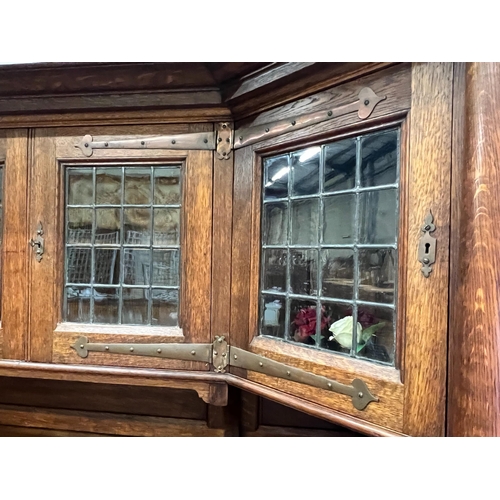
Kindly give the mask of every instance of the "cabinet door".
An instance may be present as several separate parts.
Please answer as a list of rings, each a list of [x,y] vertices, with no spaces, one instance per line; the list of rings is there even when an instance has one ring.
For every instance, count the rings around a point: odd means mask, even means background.
[[[29,318],[30,339],[29,360],[42,362],[198,370],[207,370],[205,363],[103,353],[99,356],[79,357],[71,346],[82,336],[95,343],[210,343],[210,302],[212,198],[212,152],[152,149],[137,150],[127,149],[94,150],[89,158],[77,147],[85,135],[90,134],[96,142],[213,130],[212,125],[172,126],[96,127],[61,129],[35,129],[33,142],[34,156],[31,171],[29,225],[34,239],[38,231],[43,231],[43,254],[37,257],[35,245],[31,260],[30,292],[31,302]]]
[[[443,435],[445,397],[451,105],[451,64],[429,65],[399,66],[261,115],[249,125],[262,124],[351,103],[363,87],[370,87],[378,95],[386,97],[365,121],[353,113],[244,148],[235,154],[231,331],[231,344],[265,357],[245,372],[233,367],[233,373],[269,389],[261,392],[289,405],[366,429],[389,429],[397,433]],[[436,261],[429,277],[425,277],[416,253],[429,212],[433,214],[438,242]],[[355,399],[366,397],[366,389],[377,399],[360,408]],[[336,381],[350,388],[350,396],[337,391]],[[265,358],[279,362],[284,366],[268,364]]]

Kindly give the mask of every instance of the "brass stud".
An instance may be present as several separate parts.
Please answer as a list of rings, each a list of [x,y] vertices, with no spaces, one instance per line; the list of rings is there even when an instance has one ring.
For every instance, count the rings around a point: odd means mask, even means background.
[[[237,359],[237,355],[234,355],[234,359],[236,360]]]
[[[204,143],[208,143],[208,139],[205,138],[204,141]]]
[[[291,125],[294,126],[296,125],[296,121],[295,120],[291,122]]]
[[[225,124],[226,123],[222,124],[222,128],[224,128],[224,129],[228,126]]]
[[[196,353],[193,349],[191,352],[191,356],[192,354],[193,356],[197,354]]]
[[[130,349],[130,352],[133,352],[134,350],[134,349],[132,346]]]
[[[267,129],[266,127],[265,132],[268,133],[270,129],[268,127]]]
[[[227,156],[227,152],[223,152],[222,154],[223,156]]]
[[[327,115],[328,113],[328,116],[332,116],[333,112],[332,111],[328,111]]]
[[[83,349],[84,347],[83,343],[82,345],[81,343],[80,348]]]
[[[358,395],[359,398],[363,398],[364,395],[363,392],[359,392]]]
[[[84,145],[85,148],[89,147],[89,145],[90,144],[86,143]]]
[[[220,365],[216,368],[220,371],[222,371],[223,368],[222,365]]]
[[[364,105],[367,106],[368,106],[370,102],[367,98],[364,102]]]
[[[143,145],[145,145],[145,141],[141,141],[141,145],[145,146]]]
[[[427,231],[429,231],[431,228],[431,226],[429,225],[427,225],[423,228]]]
[[[109,351],[109,346],[105,346],[105,350],[108,351]]]
[[[224,353],[223,352],[222,357],[226,357],[226,355],[228,354]]]
[[[263,363],[261,362],[259,362],[259,366],[262,367],[263,365]]]
[[[327,384],[328,388],[332,388],[332,384],[330,382],[328,383]]]
[[[243,141],[243,136],[239,136],[239,140],[242,141]]]
[[[291,372],[289,371],[287,371],[287,375],[290,376],[291,376]]]
[[[216,355],[218,355],[218,352],[214,350],[213,354]]]
[[[106,146],[104,147],[108,147],[108,143],[106,141],[104,145]]]
[[[219,337],[218,340],[219,343],[222,343],[223,342],[223,338],[221,337]]]
[[[219,137],[218,140],[219,143],[222,142],[222,138]]]
[[[157,348],[157,353],[159,353],[159,355],[162,351],[162,350],[160,347],[158,350]]]
[[[172,144],[176,144],[176,141],[174,140],[171,141]]]
[[[430,260],[428,258],[424,258],[423,261],[424,264],[429,264],[430,262]]]
[[[230,139],[228,137],[226,140],[227,143],[230,143]]]

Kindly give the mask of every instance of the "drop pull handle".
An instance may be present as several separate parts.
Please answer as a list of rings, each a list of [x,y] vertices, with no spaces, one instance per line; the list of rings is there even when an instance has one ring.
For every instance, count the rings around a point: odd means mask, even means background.
[[[431,232],[435,231],[436,227],[434,223],[434,219],[430,209],[424,220],[424,224],[421,229],[424,234],[421,236],[418,250],[418,259],[422,264],[421,271],[427,279],[432,271],[431,265],[435,263],[436,245],[436,238],[430,235]]]
[[[44,249],[43,227],[41,222],[39,222],[35,239],[32,238],[29,243],[31,247],[35,250],[35,255],[37,262],[41,261],[43,257]]]

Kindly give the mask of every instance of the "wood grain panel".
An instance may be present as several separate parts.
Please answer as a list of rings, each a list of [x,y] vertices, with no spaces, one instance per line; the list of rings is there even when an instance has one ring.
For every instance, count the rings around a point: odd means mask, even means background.
[[[58,410],[50,410],[35,408],[0,405],[0,425],[13,426],[24,426],[34,428],[51,429],[63,431],[84,432],[99,434],[123,436],[142,436],[157,437],[161,436],[180,437],[224,436],[224,430],[209,428],[205,422],[197,420],[164,418],[97,412]]]
[[[403,424],[403,408],[404,386],[400,383],[398,371],[392,368],[381,367],[371,363],[322,352],[317,352],[271,339],[262,337],[258,337],[252,342],[251,351],[269,358],[312,373],[330,378],[344,384],[350,384],[354,378],[361,378],[367,385],[371,393],[378,397],[379,401],[370,403],[362,412],[354,408],[350,397],[282,379],[267,376],[256,372],[248,371],[248,379],[277,389],[285,393],[293,395],[342,412],[378,425],[402,432]]]
[[[284,104],[330,87],[336,86],[393,65],[393,63],[358,63],[319,63],[303,68],[299,71],[293,71],[301,67],[293,65],[306,63],[293,63],[285,64],[280,67],[270,67],[269,70],[264,70],[222,90],[223,101],[229,105],[236,120],[255,115]],[[233,100],[232,95],[240,95]]]
[[[213,172],[213,208],[212,285],[212,328],[213,336],[224,334],[229,342],[231,302],[231,253],[232,231],[233,187],[234,153],[229,160],[220,160],[215,153]]]
[[[308,429],[292,427],[274,426],[267,426],[261,425],[256,431],[245,431],[242,435],[242,437],[357,437],[356,434],[348,430],[339,430],[335,431],[323,429]]]
[[[414,64],[412,74],[412,101],[410,143],[409,201],[408,206],[409,219],[408,252],[407,259],[408,265],[406,299],[405,379],[405,404],[404,433],[415,436],[443,436],[445,431],[448,293],[451,147],[452,93],[453,64],[449,63]],[[417,249],[424,219],[430,208],[437,229],[432,235],[437,238],[436,261],[429,279],[423,276],[417,257]]]
[[[12,405],[33,406],[45,408],[92,411],[114,413],[127,413],[139,415],[205,420],[207,416],[207,404],[200,399],[195,391],[178,389],[153,387],[119,386],[57,380],[48,380],[26,379],[7,377],[0,377],[0,403]]]
[[[23,129],[3,132],[3,144],[5,157],[4,178],[3,209],[2,275],[2,311],[2,358],[24,360],[27,356],[28,328],[28,269],[27,264],[28,254],[32,252],[28,245],[29,235],[27,216],[28,180],[28,131]]]
[[[498,191],[500,176],[498,161],[500,154],[500,63],[467,63],[465,68],[457,67],[456,90],[465,89],[463,98],[457,94],[454,104],[455,124],[455,136],[459,142],[454,150],[454,223],[459,209],[459,226],[453,240],[458,247],[453,255],[457,268],[456,287],[451,296],[450,329],[449,405],[448,430],[450,436],[500,436],[500,399],[499,395],[500,379],[500,313],[498,305],[500,300],[500,197]]]

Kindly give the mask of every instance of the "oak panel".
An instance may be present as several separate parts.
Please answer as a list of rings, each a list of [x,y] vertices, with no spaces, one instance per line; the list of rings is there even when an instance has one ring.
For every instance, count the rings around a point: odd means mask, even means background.
[[[448,321],[449,231],[450,209],[451,132],[452,110],[452,85],[453,65],[449,63],[430,63],[426,64],[414,64],[412,72],[412,102],[410,140],[410,170],[408,179],[409,191],[408,211],[409,215],[408,253],[407,258],[408,265],[406,295],[405,384],[405,416],[404,433],[415,436],[444,436],[445,426],[446,392],[446,368]],[[437,238],[436,261],[429,279],[423,276],[420,263],[417,259],[417,250],[425,217],[431,209],[437,230],[432,235]]]
[[[27,212],[28,186],[28,131],[24,129],[1,132],[4,139],[0,140],[5,160],[4,175],[3,212],[2,269],[2,313],[1,334],[4,339],[0,342],[1,358],[25,360],[27,356],[28,334],[28,259],[31,255],[31,250],[28,245],[30,236],[28,227]]]
[[[197,420],[139,416],[122,414],[83,411],[51,410],[37,408],[0,405],[0,425],[37,428],[110,435],[155,437],[166,436],[174,437],[205,436],[224,436],[224,430],[209,428],[205,422]]]

